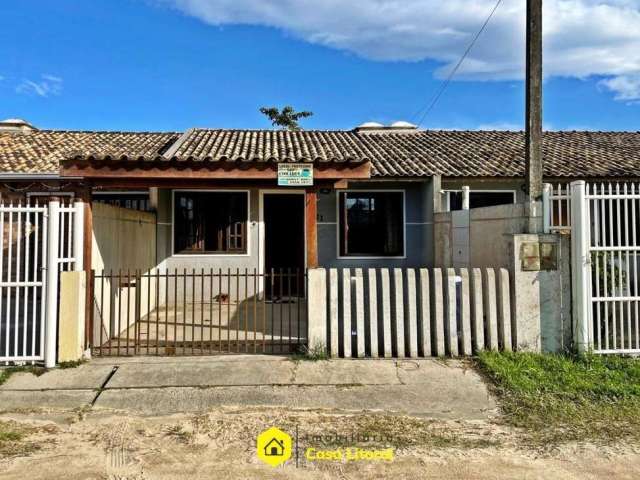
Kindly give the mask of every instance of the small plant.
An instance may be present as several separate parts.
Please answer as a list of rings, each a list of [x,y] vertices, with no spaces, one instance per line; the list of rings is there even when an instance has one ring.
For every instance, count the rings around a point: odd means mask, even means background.
[[[63,369],[67,369],[76,368],[80,366],[85,363],[86,363],[86,359],[82,359],[74,361],[61,362],[58,364],[58,368]]]
[[[309,111],[296,112],[291,106],[286,106],[281,110],[275,107],[264,107],[260,108],[260,112],[266,116],[271,120],[273,126],[277,126],[284,130],[295,131],[300,130],[299,121],[300,119],[309,117],[313,115],[313,113]]]
[[[324,342],[314,342],[312,346],[303,345],[300,349],[298,353],[293,356],[293,360],[300,360],[313,361],[328,360],[329,358],[326,345]]]

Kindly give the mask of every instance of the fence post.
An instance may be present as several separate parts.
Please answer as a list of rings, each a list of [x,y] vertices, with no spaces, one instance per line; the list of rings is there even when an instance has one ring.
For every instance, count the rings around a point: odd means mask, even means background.
[[[307,337],[309,351],[315,351],[321,349],[326,351],[328,342],[327,339],[327,303],[326,280],[326,270],[322,268],[308,269],[308,333]]]
[[[54,367],[56,363],[57,326],[58,306],[58,271],[60,220],[60,203],[57,197],[52,197],[49,202],[48,207],[48,226],[49,230],[48,234],[47,257],[47,293],[46,291],[47,304],[45,322],[45,338],[44,359],[45,367],[50,368]]]
[[[551,233],[551,214],[552,208],[551,199],[552,185],[546,182],[543,186],[542,202],[543,202],[543,228],[544,233]]]
[[[82,199],[78,199],[74,202],[73,221],[73,243],[74,271],[83,271],[84,269],[83,261],[84,249],[84,204]]]
[[[585,181],[576,181],[571,183],[571,203],[572,243],[571,247],[572,265],[572,284],[574,341],[579,352],[584,352],[591,349],[591,341],[589,333],[590,309],[590,281],[589,232],[590,225],[588,217],[588,207],[586,199]]]
[[[468,186],[462,186],[462,210],[469,210],[470,206],[470,187]]]

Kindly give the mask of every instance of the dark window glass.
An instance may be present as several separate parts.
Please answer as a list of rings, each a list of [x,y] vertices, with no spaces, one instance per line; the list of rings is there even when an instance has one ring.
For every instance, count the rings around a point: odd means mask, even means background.
[[[404,256],[404,235],[403,196],[402,192],[342,192],[340,196],[340,256]]]
[[[174,227],[174,253],[247,253],[247,227],[248,213],[247,202],[248,194],[244,192],[175,192]]]
[[[470,194],[470,208],[478,208],[508,204],[512,204],[514,197],[513,192],[493,192],[471,191]],[[449,194],[449,211],[462,210],[462,192],[456,191],[457,192],[451,191]]]

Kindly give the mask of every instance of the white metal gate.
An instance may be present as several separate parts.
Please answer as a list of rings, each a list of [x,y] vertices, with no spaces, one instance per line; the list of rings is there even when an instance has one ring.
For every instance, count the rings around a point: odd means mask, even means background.
[[[571,183],[571,222],[572,244],[573,298],[576,340],[578,348],[583,351],[591,350],[596,353],[640,353],[639,307],[640,297],[638,276],[640,244],[640,184],[587,184],[583,181]]]
[[[56,198],[44,204],[35,203],[0,205],[0,363],[44,362],[47,367],[55,366],[57,339],[58,289],[58,276],[61,271],[82,269],[83,214],[83,204],[79,202],[60,205]]]

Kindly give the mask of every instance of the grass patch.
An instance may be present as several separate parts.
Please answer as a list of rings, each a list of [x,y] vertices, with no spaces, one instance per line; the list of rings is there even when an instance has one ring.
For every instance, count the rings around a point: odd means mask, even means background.
[[[14,373],[25,372],[29,372],[34,375],[39,376],[43,374],[48,370],[43,367],[33,366],[16,366],[12,367],[0,368],[0,385],[4,384]]]
[[[327,360],[329,359],[326,345],[321,342],[316,342],[313,347],[309,347],[305,345],[300,347],[300,351],[292,355],[291,359],[294,361],[314,361]]]
[[[536,443],[557,443],[587,440],[593,441],[640,440],[640,360],[614,356],[573,356],[545,354],[481,352],[477,360],[479,368],[492,382],[506,422],[513,426],[525,429],[526,435]]]
[[[29,433],[28,429],[12,422],[0,422],[0,458],[7,457],[22,456],[27,455],[39,449],[38,445],[32,442],[25,441],[25,439]]]

